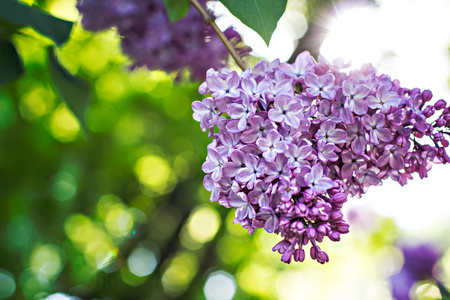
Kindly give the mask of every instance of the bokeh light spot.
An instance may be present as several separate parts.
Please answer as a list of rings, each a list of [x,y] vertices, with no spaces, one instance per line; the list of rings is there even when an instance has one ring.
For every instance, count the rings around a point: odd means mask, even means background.
[[[140,182],[149,188],[157,193],[161,194],[165,192],[168,187],[174,180],[173,178],[174,176],[173,172],[166,160],[160,157],[152,155],[146,155],[148,156],[141,157],[136,163],[134,167],[134,171]]]
[[[210,274],[207,279],[203,289],[207,300],[227,300],[232,299],[236,291],[237,287],[236,282],[233,276],[226,272],[222,271],[217,271]]]
[[[161,280],[165,291],[170,295],[175,296],[180,294],[184,292],[188,287],[191,281],[197,272],[198,264],[197,258],[190,252],[182,252],[172,259],[168,267],[164,273]]]
[[[51,279],[58,276],[64,265],[64,257],[61,249],[54,245],[43,245],[35,248],[30,258],[30,264],[33,268],[32,270],[43,276],[48,279]]]
[[[19,109],[20,113],[25,119],[29,120],[33,120],[41,117],[51,112],[54,106],[55,96],[50,90],[40,86],[23,95],[20,100],[19,105]]]
[[[77,189],[77,183],[75,177],[69,173],[65,172],[60,172],[56,177],[51,188],[51,193],[53,197],[57,200],[62,202],[70,200],[76,195]]]
[[[93,259],[94,257],[97,268],[107,273],[111,273],[118,270],[120,268],[116,263],[117,253],[117,249],[111,249],[110,245],[104,244],[99,244],[95,243],[89,246],[85,254],[91,256],[87,259]]]
[[[201,206],[193,210],[193,211],[187,222],[187,229],[189,233],[193,240],[199,243],[204,243],[209,241],[213,239],[217,232],[220,226],[220,216],[215,210],[208,206]]]
[[[126,235],[130,232],[134,225],[133,215],[127,209],[123,204],[117,204],[112,206],[106,216],[105,221],[105,225],[108,233],[116,237],[122,237]]]
[[[429,281],[431,280],[427,280],[425,281],[421,281],[415,284],[416,288],[413,285],[412,290],[416,290],[414,291],[415,297],[415,299],[441,299],[442,297],[438,287],[436,286],[435,282]]]
[[[0,269],[0,299],[5,299],[11,296],[12,296],[15,291],[16,287],[16,284],[13,275],[8,271],[4,269]]]
[[[64,228],[67,235],[75,244],[79,250],[83,251],[86,262],[93,268],[105,268],[113,261],[117,251],[110,236],[105,233],[97,224],[93,222],[87,217],[81,214],[73,214],[66,219],[64,226]],[[114,257],[110,255],[112,253]]]
[[[79,13],[76,7],[77,1],[75,0],[57,0],[59,1],[54,1],[50,2],[48,9],[50,13],[57,17],[67,20],[72,21],[77,21],[79,17]]]
[[[269,284],[275,276],[275,272],[273,268],[269,266],[264,265],[255,263],[250,263],[237,273],[237,277],[239,285],[243,290],[253,295],[258,295],[262,297],[268,296],[273,293],[271,285]]]
[[[74,140],[78,137],[80,130],[80,126],[78,121],[71,111],[67,108],[65,104],[60,104],[58,108],[54,110],[50,118],[50,130],[53,137],[62,142],[70,142]]]
[[[47,292],[51,291],[51,284],[49,280],[45,277],[43,275],[39,274],[39,270],[35,270],[35,268],[29,268],[24,270],[20,276],[19,281],[25,299],[34,299],[34,297],[40,293]]]
[[[72,296],[66,295],[68,294],[60,293],[54,293],[56,294],[52,294],[46,297],[45,300],[81,300],[80,298]]]
[[[153,251],[141,246],[134,249],[128,258],[127,263],[130,272],[136,276],[140,277],[144,277],[152,274],[158,263],[157,258]]]
[[[103,195],[99,200],[97,204],[97,214],[100,219],[105,220],[107,216],[108,213],[114,205],[118,204],[122,204],[122,200],[117,196],[112,194],[106,194],[108,195]]]

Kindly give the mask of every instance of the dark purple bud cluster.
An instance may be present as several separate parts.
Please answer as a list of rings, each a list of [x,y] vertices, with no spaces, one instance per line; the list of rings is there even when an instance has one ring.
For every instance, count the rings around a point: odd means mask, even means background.
[[[112,27],[116,27],[121,37],[122,47],[125,54],[132,58],[135,66],[145,66],[151,69],[161,69],[169,72],[187,68],[191,71],[192,78],[203,79],[207,68],[220,68],[224,66],[229,53],[217,35],[204,22],[197,11],[192,6],[188,13],[183,19],[173,22],[169,21],[163,0],[78,0],[78,8],[82,15],[82,24],[87,30],[98,31]],[[240,41],[240,34],[229,28],[224,34],[236,45]]]
[[[448,143],[444,129],[450,125],[450,109],[443,100],[428,104],[432,96],[430,91],[410,90],[399,86],[399,82],[386,75],[376,75],[376,70],[369,64],[347,74],[341,71],[344,66],[329,63],[321,57],[317,63],[307,51],[297,57],[294,64],[260,61],[253,70],[248,69],[240,74],[226,69],[220,71],[208,70],[206,81],[199,87],[199,93],[212,95],[192,104],[194,119],[200,122],[201,129],[214,138],[208,149],[207,159],[202,168],[205,173],[204,185],[211,193],[210,201],[217,201],[223,206],[236,208],[235,223],[239,223],[252,234],[256,228],[263,228],[270,233],[280,234],[284,239],[272,249],[282,254],[282,262],[303,261],[305,256],[304,246],[311,244],[310,257],[323,264],[329,260],[328,255],[317,245],[326,237],[333,241],[339,241],[341,234],[349,233],[349,226],[343,219],[342,206],[347,200],[347,195],[360,197],[371,185],[381,185],[383,179],[392,178],[403,186],[415,171],[425,178],[433,163],[449,163],[450,159],[444,149]],[[428,120],[437,111],[443,111],[434,123]],[[430,144],[419,143],[420,138],[428,136]]]

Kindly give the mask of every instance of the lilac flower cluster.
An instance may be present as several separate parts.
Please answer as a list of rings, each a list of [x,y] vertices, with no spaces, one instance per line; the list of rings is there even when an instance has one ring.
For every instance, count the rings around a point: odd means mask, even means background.
[[[256,228],[264,228],[267,232],[280,234],[283,239],[272,249],[282,254],[281,260],[287,263],[305,260],[304,246],[311,243],[310,257],[320,263],[326,263],[330,258],[318,245],[325,237],[339,242],[341,234],[349,233],[349,225],[344,221],[341,209],[348,195],[360,197],[371,185],[381,185],[383,179],[390,178],[404,185],[415,171],[425,178],[433,163],[449,163],[450,159],[444,149],[449,143],[445,138],[443,129],[450,126],[450,108],[443,99],[433,105],[427,104],[432,98],[431,91],[399,87],[399,82],[386,75],[377,75],[375,68],[368,64],[347,74],[340,70],[348,66],[341,63],[330,63],[321,57],[317,63],[308,52],[302,52],[293,64],[261,61],[252,70],[248,69],[240,74],[226,69],[220,71],[208,70],[206,81],[199,87],[199,93],[212,95],[192,104],[194,119],[200,122],[201,129],[214,138],[208,149],[207,159],[202,168],[205,173],[204,185],[211,193],[210,201],[217,201],[223,206],[236,208],[235,223],[239,223],[252,234]],[[428,119],[438,111],[443,112],[432,124]],[[431,145],[419,143],[419,139],[426,136],[430,138]]]
[[[410,295],[410,291],[416,281],[434,279],[439,286],[440,283],[433,274],[433,269],[437,262],[441,258],[441,254],[432,245],[426,244],[421,244],[413,246],[400,246],[404,257],[404,263],[400,272],[390,277],[392,292],[393,297],[398,300],[407,300],[411,299]]]
[[[173,22],[169,21],[163,0],[78,0],[78,9],[82,15],[82,24],[87,30],[98,31],[112,27],[116,27],[121,38],[123,52],[134,60],[134,66],[145,66],[151,69],[160,69],[170,72],[185,68],[190,68],[192,78],[201,79],[209,67],[218,68],[225,66],[228,52],[218,37],[204,22],[197,11],[193,7],[183,19]],[[224,34],[236,45],[240,40],[240,36],[233,29],[228,29]],[[249,50],[242,48],[244,52]]]

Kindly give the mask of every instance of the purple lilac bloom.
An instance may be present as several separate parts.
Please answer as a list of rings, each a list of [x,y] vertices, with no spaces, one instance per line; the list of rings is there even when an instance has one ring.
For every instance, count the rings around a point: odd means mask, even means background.
[[[190,70],[192,78],[202,79],[209,68],[222,68],[228,56],[228,52],[218,36],[205,23],[197,11],[192,7],[186,16],[179,20],[173,22],[169,20],[163,0],[78,0],[77,7],[82,16],[82,24],[85,29],[95,31],[105,30],[112,27],[116,27],[121,39],[122,51],[133,60],[133,67],[145,66],[150,69],[160,69],[170,72],[186,68]],[[224,32],[233,45],[238,46],[241,40],[239,34],[231,28]],[[239,46],[238,54],[245,55],[249,48],[243,48]],[[206,1],[200,1],[204,5]]]
[[[302,111],[302,104],[296,99],[289,99],[287,95],[281,94],[276,97],[274,103],[273,108],[269,110],[268,116],[271,121],[279,123],[284,123],[294,128],[298,128],[300,124],[300,118],[303,118]]]
[[[263,157],[265,158],[267,162],[272,162],[275,158],[278,153],[283,153],[286,149],[286,145],[281,140],[280,142],[281,136],[277,131],[273,130],[272,130],[267,134],[267,138],[261,138],[256,141],[256,143],[259,148],[262,152]]]
[[[362,123],[368,132],[369,132],[370,140],[374,145],[379,145],[380,141],[385,142],[389,142],[393,140],[393,137],[391,132],[388,128],[384,128],[385,122],[384,115],[377,113],[370,116],[366,115],[362,117]]]
[[[398,300],[410,300],[410,291],[414,284],[416,282],[424,280],[434,280],[438,285],[441,284],[438,278],[434,277],[433,270],[438,260],[440,259],[441,255],[437,249],[432,245],[426,244],[413,245],[415,246],[405,245],[400,246],[404,259],[403,268],[397,273],[390,277],[392,296]]]
[[[307,74],[305,77],[305,83],[308,87],[307,90],[308,94],[312,96],[316,96],[320,95],[322,97],[326,99],[333,99],[335,95],[336,91],[335,92],[334,82],[335,78],[333,74],[328,73],[319,77],[315,74]]]
[[[323,123],[322,123],[320,127],[315,136],[318,140],[320,140],[336,144],[341,144],[346,142],[347,140],[347,136],[346,132],[342,129],[336,129],[336,124],[329,120]]]
[[[293,65],[278,62],[259,62],[254,69],[239,73],[225,69],[219,71],[209,70],[199,91],[211,96],[193,103],[194,119],[200,122],[201,129],[209,133],[213,139],[208,148],[208,156],[202,168],[205,173],[204,186],[212,194],[210,199],[226,207],[236,209],[235,223],[240,223],[251,235],[258,227],[281,237],[281,241],[272,250],[280,253],[282,262],[304,261],[307,254],[319,263],[329,262],[329,257],[319,246],[327,238],[333,242],[339,241],[342,234],[350,232],[341,210],[348,197],[360,197],[372,186],[380,185],[389,178],[404,186],[416,172],[424,179],[434,163],[450,163],[446,148],[449,144],[450,107],[444,100],[431,104],[432,94],[427,90],[401,88],[398,80],[392,81],[388,75],[377,75],[375,68],[368,64],[347,73],[341,70],[345,65],[341,63],[330,64],[324,58],[317,63],[308,52],[303,52]]]
[[[256,115],[249,118],[248,121],[250,128],[249,128],[241,134],[241,141],[248,144],[251,143],[255,142],[258,138],[262,137],[266,137],[268,132],[273,129],[274,129],[274,127],[272,123],[269,119],[264,119],[263,117],[259,116]]]
[[[371,95],[366,98],[367,105],[371,108],[373,109],[377,109],[384,110],[392,106],[396,106],[400,102],[401,98],[400,97],[397,93],[393,91],[389,91],[387,86],[383,85],[378,88],[376,95]]]
[[[347,97],[347,101],[345,103],[345,107],[349,109],[359,115],[363,115],[367,113],[368,107],[364,99],[367,97],[370,92],[369,88],[363,84],[359,84],[355,86],[349,79],[343,82],[342,93]]]

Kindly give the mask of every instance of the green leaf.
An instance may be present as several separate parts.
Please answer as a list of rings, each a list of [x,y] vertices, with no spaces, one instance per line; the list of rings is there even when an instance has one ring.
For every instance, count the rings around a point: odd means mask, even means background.
[[[8,82],[16,79],[24,73],[25,71],[23,63],[19,57],[17,52],[13,44],[8,40],[1,38],[0,39],[0,86]]]
[[[450,294],[445,287],[441,282],[436,280],[437,285],[439,289],[442,299],[443,300],[450,300]]]
[[[189,9],[189,2],[186,0],[164,0],[164,1],[169,18],[171,22],[181,19],[188,13]]]
[[[15,25],[22,26],[29,26],[44,35],[53,40],[56,44],[61,45],[69,38],[72,28],[73,22],[60,19],[45,13],[33,7],[22,4],[14,0],[0,0],[0,18]]]
[[[230,12],[246,25],[257,32],[263,39],[268,46],[272,35],[277,25],[277,23],[286,9],[287,0],[218,0],[221,2],[227,7]]]
[[[67,105],[79,120],[82,126],[86,129],[85,118],[85,113],[90,104],[91,88],[89,83],[78,77],[76,77],[69,73],[58,61],[54,52],[54,47],[48,47],[48,70],[51,78],[56,89],[60,95],[65,101]]]

